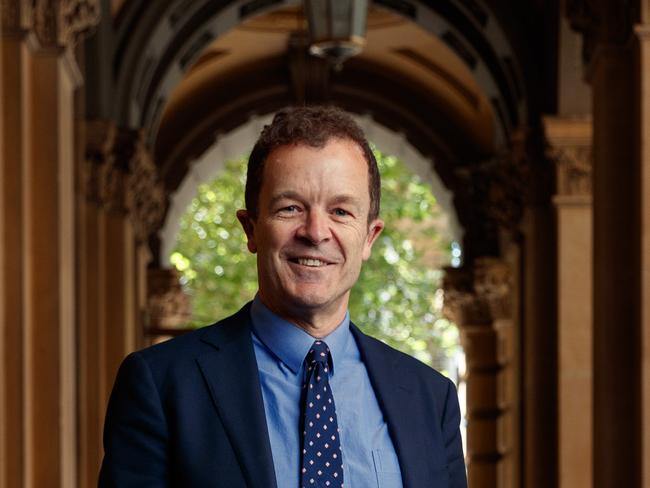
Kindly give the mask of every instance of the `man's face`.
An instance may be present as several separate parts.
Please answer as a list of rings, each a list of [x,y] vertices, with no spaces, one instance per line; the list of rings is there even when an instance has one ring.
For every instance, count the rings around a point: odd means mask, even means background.
[[[301,311],[309,314],[323,312],[338,316],[346,310],[351,287],[357,281],[362,263],[370,257],[372,245],[383,228],[382,220],[367,221],[370,204],[368,185],[368,166],[358,145],[350,140],[330,139],[322,149],[303,145],[281,146],[272,151],[266,159],[257,217],[253,220],[246,211],[239,211],[238,216],[247,234],[249,251],[257,254],[259,290],[263,302],[281,316],[300,319]]]

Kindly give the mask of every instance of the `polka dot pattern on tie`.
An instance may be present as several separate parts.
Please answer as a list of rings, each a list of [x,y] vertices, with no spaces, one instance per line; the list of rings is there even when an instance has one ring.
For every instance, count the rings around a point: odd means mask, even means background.
[[[334,400],[329,384],[329,377],[331,362],[329,349],[324,341],[316,340],[305,359],[306,377],[304,388],[303,421],[303,440],[301,478],[301,488],[339,488],[344,487],[342,455],[339,438],[339,433]]]

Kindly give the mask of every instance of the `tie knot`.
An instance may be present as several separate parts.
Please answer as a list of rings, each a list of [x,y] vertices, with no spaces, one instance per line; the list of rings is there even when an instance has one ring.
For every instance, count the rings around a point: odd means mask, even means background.
[[[327,364],[330,353],[329,349],[327,345],[324,341],[320,340],[316,340],[313,344],[307,356],[306,360],[308,364],[319,362]]]

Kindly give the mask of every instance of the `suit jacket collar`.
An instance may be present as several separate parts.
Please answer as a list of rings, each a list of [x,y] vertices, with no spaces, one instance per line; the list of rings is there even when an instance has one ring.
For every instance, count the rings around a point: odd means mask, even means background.
[[[204,342],[209,344],[215,348],[198,357],[197,361],[207,384],[214,404],[238,458],[247,483],[251,487],[277,487],[257,365],[251,337],[250,304],[246,304],[241,310],[218,325],[207,328],[202,338]]]
[[[411,400],[416,390],[411,375],[406,374],[400,369],[399,353],[386,355],[386,346],[378,341],[362,333],[355,325],[351,324],[351,330],[357,342],[362,358],[367,370],[376,396],[385,418],[399,460],[404,488],[426,486],[429,470],[424,453],[429,452],[429,441],[418,421],[423,413],[417,411],[417,406],[421,403]]]

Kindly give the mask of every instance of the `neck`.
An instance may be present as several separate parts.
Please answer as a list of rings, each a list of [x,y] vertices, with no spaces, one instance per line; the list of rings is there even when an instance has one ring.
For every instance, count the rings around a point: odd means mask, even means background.
[[[265,299],[264,295],[260,291],[259,296],[262,303],[272,312],[278,316],[302,329],[314,338],[324,338],[334,331],[341,323],[344,319],[347,311],[347,300],[344,300],[340,305],[325,309],[321,307],[293,307],[289,306],[281,308],[272,305],[270,301]]]

